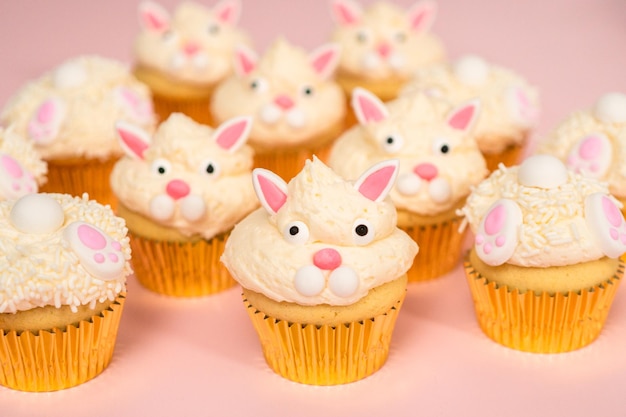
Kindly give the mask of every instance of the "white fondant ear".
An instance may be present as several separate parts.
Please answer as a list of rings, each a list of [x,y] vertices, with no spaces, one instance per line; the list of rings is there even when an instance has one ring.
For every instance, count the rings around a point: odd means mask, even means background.
[[[354,188],[358,190],[362,195],[371,200],[376,202],[383,201],[393,186],[399,170],[399,161],[394,159],[381,162],[376,164],[363,173],[355,183]]]
[[[578,173],[582,173],[593,178],[602,178],[610,168],[612,161],[612,146],[611,142],[605,134],[597,132],[589,134],[577,142],[569,154],[566,162],[569,169]]]
[[[235,72],[239,77],[243,77],[248,75],[255,69],[257,64],[258,58],[256,54],[253,50],[248,47],[244,45],[238,45],[235,49],[234,64],[234,68]]]
[[[27,129],[28,135],[36,144],[43,145],[51,143],[57,136],[65,117],[66,107],[63,101],[56,97],[50,97],[43,101],[37,108],[28,123]]]
[[[148,147],[150,146],[151,140],[149,133],[139,127],[124,121],[119,121],[115,124],[115,128],[118,135],[119,142],[122,148],[127,155],[135,159],[144,159],[143,154]]]
[[[334,20],[337,24],[341,26],[350,25],[354,24],[360,21],[363,12],[359,4],[354,1],[350,0],[333,0],[331,6],[331,13]]]
[[[626,223],[623,215],[620,210],[616,205],[607,195],[598,192],[587,196],[585,200],[585,219],[589,229],[596,242],[604,254],[611,258],[617,258],[626,252]]]
[[[253,169],[252,176],[254,189],[263,207],[271,214],[276,214],[281,207],[285,204],[287,197],[287,184],[279,176],[268,170],[260,168]]]
[[[459,106],[450,113],[447,118],[447,125],[454,129],[466,132],[471,128],[478,116],[480,108],[479,100],[472,100]]]
[[[236,25],[239,20],[240,15],[242,6],[240,0],[223,0],[213,7],[213,12],[218,19],[223,23],[227,23],[232,25]]]
[[[430,30],[434,22],[437,11],[437,5],[434,1],[428,0],[422,0],[412,6],[410,10],[407,13],[411,29],[419,33],[424,33]]]
[[[330,43],[331,44],[326,44],[319,47],[309,54],[309,60],[315,71],[319,74],[321,78],[329,78],[335,70],[339,61],[340,48],[338,44]]]
[[[376,96],[367,90],[357,87],[352,91],[351,105],[360,124],[365,125],[380,122],[388,118],[388,111],[384,103]]]
[[[520,207],[514,201],[506,199],[500,199],[493,203],[480,223],[475,238],[475,250],[479,258],[487,264],[493,266],[497,266],[506,262],[514,253],[519,241],[519,228],[523,222],[523,215]]]
[[[232,153],[238,149],[247,141],[252,125],[253,118],[249,116],[242,117],[237,117],[229,120],[220,125],[216,130],[213,136],[217,144],[222,148]]]
[[[140,26],[149,31],[162,32],[168,29],[170,24],[170,16],[166,9],[165,9],[160,5],[151,1],[142,1],[139,5],[138,10]]]

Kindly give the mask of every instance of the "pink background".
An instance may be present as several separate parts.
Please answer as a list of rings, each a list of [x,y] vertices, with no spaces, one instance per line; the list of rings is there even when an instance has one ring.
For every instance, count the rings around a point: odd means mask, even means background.
[[[235,288],[217,296],[190,300],[172,299],[153,294],[139,286],[131,276],[129,295],[113,362],[101,376],[81,386],[56,393],[32,394],[0,388],[0,415],[8,417],[41,415],[67,416],[153,415],[157,416],[224,415],[243,416],[348,416],[353,415],[528,416],[533,415],[626,416],[626,403],[623,399],[626,373],[626,290],[620,290],[602,335],[591,346],[572,353],[556,355],[527,354],[501,347],[485,337],[477,326],[461,268],[431,283],[412,284],[397,324],[389,360],[382,370],[363,381],[340,387],[310,387],[289,382],[276,375],[266,366],[256,337]],[[490,61],[516,70],[541,90],[543,106],[542,119],[534,139],[541,138],[572,110],[588,107],[604,92],[626,90],[626,3],[622,0],[439,0],[439,15],[433,30],[445,41],[451,58],[470,52],[479,54]],[[91,52],[130,62],[132,41],[137,31],[136,2],[116,0],[94,2],[81,0],[38,1],[32,0],[0,1],[0,106],[20,85],[70,57]],[[300,0],[245,0],[241,25],[250,32],[260,52],[279,34],[309,49],[326,42],[332,27],[326,1]],[[162,0],[170,11],[178,1]],[[412,0],[396,1],[407,8]]]

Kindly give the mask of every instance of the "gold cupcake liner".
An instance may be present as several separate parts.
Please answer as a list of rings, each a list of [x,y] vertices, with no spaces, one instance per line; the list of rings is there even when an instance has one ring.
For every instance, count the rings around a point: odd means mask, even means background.
[[[0,385],[21,391],[40,392],[54,391],[77,386],[99,375],[109,364],[113,354],[126,294],[122,292],[111,305],[101,313],[92,317],[89,321],[82,321],[75,325],[69,325],[64,329],[43,330],[38,332],[24,331],[0,331]]]
[[[194,99],[187,99],[183,100],[179,99],[174,99],[159,95],[153,94],[153,103],[154,111],[158,118],[161,122],[165,121],[171,114],[176,112],[185,114],[197,122],[203,124],[208,125],[213,127],[213,121],[209,110],[210,100],[210,96]]]
[[[301,171],[304,166],[306,160],[311,159],[314,154],[322,161],[326,163],[332,147],[332,140],[316,147],[308,148],[299,148],[279,150],[265,153],[261,152],[255,153],[254,160],[254,167],[259,167],[267,169],[275,173],[288,182]]]
[[[492,172],[498,169],[499,164],[502,163],[508,167],[516,165],[520,162],[520,159],[525,146],[524,144],[514,144],[509,146],[501,152],[492,154],[488,153],[482,153],[485,160],[488,171]]]
[[[424,225],[409,227],[399,227],[404,231],[419,245],[419,251],[414,260],[413,264],[407,273],[409,282],[418,282],[425,281],[437,278],[453,270],[460,263],[465,232],[459,232],[460,219],[456,218],[445,222],[431,225]]]
[[[333,385],[349,383],[362,379],[374,373],[382,367],[388,356],[390,343],[398,314],[405,297],[404,294],[387,312],[361,321],[332,325],[320,325],[293,323],[271,317],[258,310],[244,297],[246,309],[260,340],[265,359],[272,370],[283,377],[296,382],[313,385]]]
[[[208,240],[199,240],[192,242],[178,242],[158,241],[142,237],[129,231],[131,248],[133,255],[133,266],[136,278],[145,287],[155,292],[171,296],[184,297],[204,296],[214,294],[232,287],[236,284],[220,260],[229,233],[225,233]]]
[[[478,323],[485,334],[494,341],[504,346],[523,351],[539,353],[562,353],[582,348],[596,339],[604,325],[624,271],[624,262],[621,260],[616,274],[610,279],[589,289],[552,294],[545,292],[538,295],[531,291],[521,293],[517,290],[512,290],[505,286],[500,286],[490,281],[474,270],[467,257],[464,263],[467,279],[473,299]]]

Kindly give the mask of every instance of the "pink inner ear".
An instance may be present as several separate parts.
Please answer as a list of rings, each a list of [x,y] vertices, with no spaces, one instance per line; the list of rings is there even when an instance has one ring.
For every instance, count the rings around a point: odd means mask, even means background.
[[[379,122],[385,120],[386,116],[380,107],[379,104],[373,101],[367,96],[359,95],[357,98],[357,104],[360,109],[362,115],[366,122]]]
[[[237,15],[237,5],[233,2],[228,2],[222,5],[219,9],[215,10],[217,18],[222,22],[229,23],[233,24],[236,19]]]
[[[148,148],[148,144],[144,142],[141,138],[136,135],[128,130],[118,129],[118,133],[125,144],[135,155],[142,159],[144,151]]]
[[[276,213],[284,204],[286,202],[287,196],[279,187],[270,180],[262,175],[258,175],[258,181],[260,188],[260,190],[267,205]]]
[[[48,123],[52,121],[55,115],[56,106],[53,100],[47,100],[41,104],[37,111],[36,117],[38,122],[44,124]]]
[[[420,27],[424,24],[426,17],[427,13],[425,10],[421,10],[421,11],[417,13],[412,16],[410,24],[412,29],[419,31]]]
[[[456,111],[448,120],[448,125],[454,129],[463,130],[467,129],[467,128],[473,119],[476,109],[475,105],[467,105]]]
[[[243,75],[247,75],[254,70],[256,64],[253,58],[244,52],[239,49],[236,53],[236,57],[239,64],[239,67]]]
[[[144,25],[147,29],[157,31],[161,31],[165,30],[168,26],[168,19],[161,15],[158,11],[148,7],[145,7],[140,12],[142,21]]]
[[[409,23],[412,29],[417,32],[427,32],[433,24],[435,16],[436,9],[436,5],[426,0],[423,0],[413,8],[409,13]]]
[[[357,22],[358,18],[348,6],[342,2],[334,2],[333,6],[334,13],[338,21],[342,24],[353,24]]]
[[[229,126],[225,129],[221,131],[216,139],[217,144],[224,149],[228,150],[232,148],[239,140],[246,129],[247,121],[243,120]]]
[[[311,63],[316,72],[320,74],[323,74],[328,65],[328,64],[332,62],[335,55],[335,50],[330,49],[315,57]]]
[[[361,184],[358,189],[361,194],[372,201],[376,201],[387,188],[391,179],[395,173],[396,167],[394,166],[385,166],[380,169],[370,174]]]

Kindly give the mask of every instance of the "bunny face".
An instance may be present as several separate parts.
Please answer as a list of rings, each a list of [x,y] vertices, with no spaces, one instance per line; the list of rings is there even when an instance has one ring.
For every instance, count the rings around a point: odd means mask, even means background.
[[[6,129],[0,128],[0,200],[11,199],[16,199],[30,193],[36,193],[38,190],[38,184],[45,182],[45,175],[47,171],[47,164],[42,160],[35,150],[32,143],[22,138],[14,132],[12,127]]]
[[[346,182],[315,158],[288,184],[268,170],[256,169],[253,173],[254,186],[263,207],[250,215],[236,226],[228,240],[222,260],[244,288],[259,292],[275,300],[293,302],[304,305],[328,304],[333,305],[352,304],[367,294],[370,289],[399,277],[408,270],[417,251],[417,245],[405,234],[395,227],[396,214],[392,204],[384,199],[391,188],[397,172],[397,161],[387,161],[374,166],[353,183]]]
[[[138,62],[142,65],[162,71],[174,79],[195,84],[214,84],[233,72],[232,59],[234,47],[239,44],[248,42],[246,36],[236,26],[241,10],[241,3],[236,0],[225,0],[216,5],[210,10],[196,3],[186,2],[179,5],[172,16],[158,4],[148,1],[142,2],[139,7],[139,18],[142,28],[135,44],[135,51]]]
[[[422,1],[417,3],[407,12],[387,3],[376,3],[364,11],[359,4],[351,0],[333,0],[332,5],[332,13],[337,25],[332,39],[342,47],[342,54],[339,67],[340,71],[368,79],[383,79],[393,77],[408,78],[414,70],[423,65],[441,61],[444,55],[443,49],[439,41],[428,33],[435,18],[436,4],[430,1]]]
[[[146,132],[126,123],[118,123],[117,130],[127,155],[117,163],[112,173],[111,184],[121,203],[131,210],[141,214],[164,226],[176,229],[185,235],[200,235],[208,239],[231,228],[233,224],[256,206],[250,178],[252,163],[252,151],[245,144],[252,120],[244,117],[233,119],[221,125],[215,130],[195,122],[184,114],[174,113],[158,129],[153,139]]]
[[[330,165],[346,178],[353,178],[363,167],[388,158],[396,158],[400,160],[399,178],[390,195],[396,207],[424,215],[435,214],[450,209],[469,193],[471,186],[479,182],[486,174],[485,162],[470,132],[471,126],[479,111],[477,102],[469,102],[449,111],[446,103],[419,94],[404,97],[385,105],[375,96],[363,89],[355,89],[352,101],[360,125],[349,131],[337,140],[330,157]]]
[[[338,48],[334,45],[324,45],[310,54],[290,45],[284,39],[279,39],[272,46],[263,58],[259,61],[251,50],[241,47],[236,51],[236,75],[227,80],[219,86],[212,100],[211,110],[217,120],[223,120],[242,114],[249,114],[255,116],[251,134],[251,144],[272,147],[277,145],[295,145],[306,141],[342,121],[345,113],[345,100],[340,88],[328,78],[334,69],[338,58]]]

